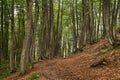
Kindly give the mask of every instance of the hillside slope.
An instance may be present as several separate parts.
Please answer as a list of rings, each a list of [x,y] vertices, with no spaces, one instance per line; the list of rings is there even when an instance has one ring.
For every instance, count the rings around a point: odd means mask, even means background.
[[[95,57],[100,57],[98,56],[102,55],[101,50],[104,49],[108,49],[108,45],[106,41],[104,40],[100,40],[99,42],[93,45],[88,45],[85,47],[83,52],[79,52],[67,58],[58,58],[47,60],[41,61],[35,64],[35,68],[28,74],[22,77],[17,77],[18,73],[12,75],[4,79],[5,80],[15,80],[13,79],[21,80],[25,80],[29,77],[35,72],[37,72],[39,75],[39,80],[120,80],[120,70],[119,61],[117,61],[117,63],[112,62],[112,61],[108,63],[106,61],[105,65],[100,66],[96,67],[91,67],[92,64],[94,64],[97,58]],[[120,47],[117,48],[113,50],[110,50],[107,52],[108,54],[114,51],[115,55],[111,57],[109,56],[110,57],[106,57],[111,60],[119,59],[120,55],[119,56],[120,51]]]

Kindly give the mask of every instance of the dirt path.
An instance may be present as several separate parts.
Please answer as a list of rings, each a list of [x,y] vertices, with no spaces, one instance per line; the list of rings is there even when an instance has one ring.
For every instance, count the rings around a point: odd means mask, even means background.
[[[35,64],[35,66],[34,70],[33,70],[28,74],[22,77],[22,78],[20,77],[16,79],[15,74],[10,76],[9,77],[4,79],[5,80],[25,80],[29,77],[30,77],[33,72],[35,72],[39,73],[40,77],[40,79],[38,80],[120,80],[120,67],[118,66],[112,66],[110,65],[101,67],[91,68],[90,66],[94,61],[94,57],[95,59],[96,54],[99,54],[99,50],[100,52],[101,48],[106,47],[107,43],[106,42],[105,40],[101,40],[101,41],[96,44],[95,44],[91,46],[86,46],[83,52],[78,54],[72,55],[71,57],[67,58],[59,58],[48,60],[40,61],[39,63]],[[106,45],[104,45],[105,43]]]

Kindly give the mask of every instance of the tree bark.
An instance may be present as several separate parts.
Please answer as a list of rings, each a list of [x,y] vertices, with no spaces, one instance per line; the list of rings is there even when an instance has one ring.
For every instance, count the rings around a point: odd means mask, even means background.
[[[81,31],[80,44],[80,49],[82,50],[83,47],[86,41],[85,39],[86,35],[86,24],[87,18],[86,20],[87,16],[87,15],[86,11],[87,13],[86,6],[87,8],[86,4],[86,0],[82,0],[82,27]]]
[[[49,20],[50,34],[50,41],[49,50],[50,52],[48,54],[49,57],[53,57],[54,56],[55,44],[54,45],[55,41],[54,43],[55,36],[54,38],[55,34],[54,36],[54,19],[53,6],[53,0],[49,0]]]
[[[105,25],[105,27],[107,34],[106,32],[106,37],[108,41],[111,46],[114,44],[114,41],[112,37],[110,25],[110,0],[108,1],[109,0],[104,0],[104,4],[105,12],[104,14],[105,18],[105,23],[104,21]]]
[[[27,65],[26,61],[27,55],[29,55],[28,51],[29,53],[29,48],[30,44],[29,46],[30,42],[30,32],[31,34],[30,30],[31,32],[32,18],[32,0],[26,0],[27,6],[27,21],[25,29],[25,35],[23,43],[23,46],[21,55],[21,59],[20,63],[21,61],[20,65],[20,69],[22,74],[24,74],[26,70],[26,63]]]
[[[72,9],[72,20],[73,32],[73,40],[74,38],[73,45],[73,51],[74,53],[77,49],[77,34],[76,26],[75,22],[76,24],[75,13],[74,7],[75,9],[74,4],[75,6],[75,1],[73,0]]]
[[[12,8],[11,12],[12,11],[11,24],[11,44],[10,57],[10,68],[11,72],[14,72],[15,70],[15,29],[14,16],[14,0],[12,0],[12,5],[11,10]]]
[[[31,31],[32,35],[31,37],[32,39],[31,43],[30,54],[32,56],[30,56],[32,67],[33,69],[34,65],[33,62],[34,62],[35,48],[36,35],[36,31],[39,18],[39,9],[38,0],[36,0],[35,3],[35,14],[34,19],[35,17],[32,29],[32,33]]]
[[[111,27],[111,31],[113,39],[116,40],[117,36],[116,38],[116,30],[117,18],[120,7],[120,0],[118,0],[118,4],[116,4],[116,0],[114,0],[114,6],[112,12],[112,16]]]

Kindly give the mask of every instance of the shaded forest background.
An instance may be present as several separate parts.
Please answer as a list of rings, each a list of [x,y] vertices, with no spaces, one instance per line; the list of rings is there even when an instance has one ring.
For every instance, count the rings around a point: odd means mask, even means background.
[[[27,70],[30,67],[34,68],[34,62],[36,62],[40,60],[53,58],[56,57],[67,57],[74,53],[78,51],[83,51],[83,47],[87,44],[93,44],[97,42],[101,39],[104,38],[108,41],[111,48],[117,47],[119,43],[120,44],[119,40],[117,40],[116,34],[120,32],[120,0],[25,0],[1,0],[0,3],[0,57],[0,75],[7,75],[11,73],[9,72],[15,72],[17,69],[21,69],[20,70],[23,75]],[[0,77],[1,79],[3,76]]]

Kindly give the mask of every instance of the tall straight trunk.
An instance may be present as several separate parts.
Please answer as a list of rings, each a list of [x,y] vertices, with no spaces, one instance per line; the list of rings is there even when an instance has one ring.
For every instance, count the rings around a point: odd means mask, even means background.
[[[38,52],[40,55],[40,59],[43,59],[48,56],[45,56],[48,54],[49,50],[48,51],[49,45],[49,40],[50,42],[49,35],[49,30],[48,17],[49,19],[48,14],[48,0],[42,0],[42,13],[41,20],[42,18],[41,24],[42,26],[40,31],[39,44],[39,48]]]
[[[32,19],[32,0],[26,0],[27,6],[26,5],[27,9],[27,21],[25,29],[25,37],[24,38],[22,51],[21,55],[20,68],[22,74],[24,74],[26,70],[26,61],[27,55],[29,55],[28,51],[29,53],[29,48],[30,44],[29,46],[30,42],[30,35],[31,31]]]
[[[50,51],[48,55],[49,57],[53,57],[54,55],[55,44],[53,43],[55,43],[54,40],[54,19],[53,6],[53,0],[49,0],[49,20],[50,34],[50,40],[49,51]]]
[[[107,0],[104,1],[105,15],[104,13],[105,17],[105,23],[104,21],[106,30],[107,34],[106,32],[106,37],[110,45],[113,45],[114,43],[114,41],[111,34],[110,21],[110,0],[109,1]]]
[[[76,21],[75,18],[75,9],[74,11],[75,6],[74,8],[75,1],[73,0],[72,9],[72,22],[73,26],[72,24],[73,28],[73,39],[74,37],[73,46],[73,51],[76,51],[77,49],[77,32],[75,22]]]
[[[5,9],[3,10],[4,12],[4,16],[3,14],[4,18],[4,24],[3,31],[4,29],[3,33],[4,35],[3,38],[4,36],[3,41],[4,39],[3,43],[4,47],[3,46],[4,56],[3,58],[6,60],[8,59],[8,32],[9,24],[8,11],[8,5],[7,0],[4,0],[4,6],[7,6],[3,8]]]
[[[12,72],[15,71],[15,29],[14,16],[14,0],[12,0],[12,5],[11,10],[12,8],[11,12],[12,11],[11,24],[11,44],[10,57],[10,69]]]
[[[17,22],[18,26],[17,37],[17,48],[20,49],[21,49],[21,45],[22,37],[21,35],[23,35],[19,33],[22,33],[21,27],[23,26],[21,25],[22,23],[21,19],[22,21],[21,17],[21,10],[19,10],[20,12],[19,12],[17,17],[18,19],[18,24]],[[21,50],[20,52],[19,50],[18,55],[16,55],[16,60],[19,65],[20,63],[20,56]]]
[[[3,35],[4,37],[3,33],[4,35],[3,30],[4,18],[3,16],[4,14],[3,10],[4,8],[3,4],[4,6],[4,2],[3,1],[5,0],[1,0],[1,45],[0,43],[1,47],[0,53],[1,51],[0,56],[1,56],[1,60],[4,59],[4,53],[3,49],[4,51],[3,46],[3,42],[4,44],[3,39],[4,38]]]
[[[75,0],[75,6],[76,4],[75,9],[76,15],[75,13],[76,17],[76,35],[77,43],[77,47],[79,44],[79,40],[78,42],[79,36],[79,23],[78,10],[78,0]]]
[[[49,24],[50,19],[49,21],[50,17],[49,14],[50,16],[49,9],[49,4],[48,6],[49,0],[46,4],[46,12],[45,12],[47,17],[46,18],[47,22],[45,23],[47,23],[46,27],[47,25],[46,31],[47,29],[46,33],[47,31],[46,42],[46,56],[48,57],[50,50],[49,48],[50,44],[50,31],[51,33],[50,28],[50,22]]]
[[[36,31],[39,17],[39,8],[38,1],[36,0],[35,3],[35,14],[34,19],[35,17],[32,29],[32,37],[31,35],[32,39],[31,43],[32,42],[31,44],[30,53],[31,57],[30,55],[32,67],[33,69],[34,65],[33,64],[35,52],[35,45],[36,35]]]
[[[105,26],[106,28],[105,23],[105,11],[104,4],[105,6],[104,0],[102,0],[102,17],[103,21],[102,19],[103,23],[103,29],[102,27],[103,31],[103,32],[102,36],[105,37],[107,32],[106,33],[106,29]]]
[[[63,0],[61,0],[62,2],[61,7],[61,11],[60,24],[60,34],[59,38],[60,42],[59,41],[60,45],[60,56],[64,55],[62,53],[62,47],[61,46],[62,42],[61,44],[62,40],[62,35],[63,23]]]
[[[1,9],[0,14],[0,18],[1,16],[0,21],[0,61],[3,60],[1,61],[6,60],[8,59],[8,37],[9,23],[9,19],[8,14],[9,16],[8,11],[8,5],[7,0],[1,0],[1,5],[0,9],[1,7],[0,11]],[[5,8],[5,6],[6,6],[6,7]]]
[[[114,25],[115,17],[116,5],[116,0],[114,0],[112,12],[111,25],[111,33],[113,38],[117,37],[112,34],[115,32],[115,26],[112,25]]]
[[[95,35],[94,37],[95,32],[94,25],[94,19],[93,6],[93,0],[90,0],[89,4],[90,8],[89,10],[90,14],[90,32],[89,30],[90,34],[89,32],[90,36],[90,42],[91,44],[94,43]]]
[[[86,20],[87,16],[87,15],[86,11],[87,13],[86,9],[87,5],[86,7],[86,0],[82,0],[82,27],[81,31],[80,44],[80,49],[82,49],[86,41],[85,39],[86,35],[86,24],[87,18]]]
[[[56,40],[55,47],[55,56],[58,56],[60,48],[60,39],[59,38],[60,34],[60,30],[59,32],[60,28],[60,8],[61,8],[60,4],[61,0],[58,0],[58,6],[57,19],[57,23],[55,33],[56,34],[55,39]]]
[[[25,36],[25,13],[24,9],[19,9],[18,18],[18,27],[19,25],[17,33],[19,35],[15,37],[17,37],[17,42],[16,46],[17,44],[16,49],[19,48],[19,52],[17,52],[16,58],[17,64],[20,64],[20,57],[22,49],[24,36]],[[20,7],[21,8],[22,8],[21,4]]]
[[[96,37],[96,41],[98,41],[99,37],[99,31],[100,25],[101,13],[101,8],[102,8],[101,4],[101,0],[100,0],[99,5],[99,14],[98,19],[97,32]]]
[[[78,28],[79,26],[78,14],[78,3],[77,5],[78,1],[78,0],[75,1],[76,9],[75,7],[76,11],[76,29],[77,33],[76,31],[77,37],[79,36],[78,30],[80,29]]]
[[[111,27],[111,31],[113,39],[116,40],[116,30],[117,18],[120,7],[120,0],[118,0],[118,3],[116,5],[116,0],[114,2],[114,6],[112,12],[112,16]]]
[[[60,15],[60,6],[61,8],[60,3],[61,0],[58,0],[58,6],[57,19],[57,27],[56,25],[57,29],[57,32],[59,32],[58,28],[59,28],[60,17],[59,19]]]

